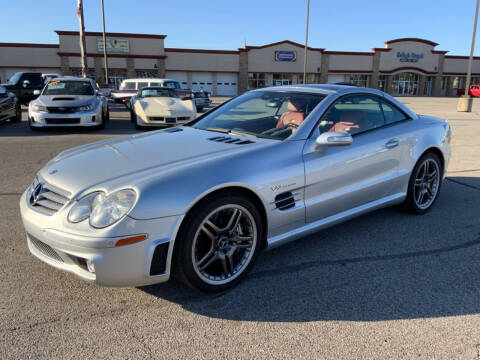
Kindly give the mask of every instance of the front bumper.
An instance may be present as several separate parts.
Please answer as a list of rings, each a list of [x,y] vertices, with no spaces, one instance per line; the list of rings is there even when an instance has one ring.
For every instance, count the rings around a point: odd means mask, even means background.
[[[169,279],[174,240],[183,216],[175,216],[146,220],[137,220],[126,216],[119,223],[126,221],[129,232],[121,235],[112,230],[111,236],[95,237],[95,229],[91,230],[91,236],[83,234],[76,234],[62,225],[62,220],[71,208],[70,203],[53,215],[49,216],[42,214],[31,208],[27,201],[28,190],[21,196],[20,207],[22,219],[27,235],[28,248],[32,254],[44,262],[56,268],[70,272],[85,280],[104,286],[141,286],[164,282]],[[115,244],[119,239],[140,234],[148,234],[147,239],[133,244],[116,247]],[[93,263],[94,271],[89,270],[87,263]]]
[[[195,118],[195,116],[190,116],[189,114],[190,118],[186,120],[179,120],[175,118],[175,121],[172,121],[164,120],[168,117],[158,116],[147,116],[147,119],[143,119],[138,116],[137,117],[137,124],[144,127],[149,127],[147,126],[156,127],[163,127],[176,126],[181,125]],[[155,120],[151,118],[160,118],[163,117],[163,120]]]
[[[97,109],[90,111],[85,111],[73,113],[54,113],[29,111],[29,120],[30,126],[35,127],[79,127],[77,126],[86,127],[99,126],[102,121],[102,106],[97,106]]]

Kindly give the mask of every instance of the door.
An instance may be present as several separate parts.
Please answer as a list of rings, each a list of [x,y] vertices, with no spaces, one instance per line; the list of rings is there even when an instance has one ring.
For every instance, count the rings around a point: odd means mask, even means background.
[[[348,211],[363,205],[377,201],[381,201],[392,193],[397,176],[399,164],[399,160],[402,156],[399,141],[393,134],[391,128],[386,126],[380,103],[380,99],[375,96],[362,94],[345,96],[332,105],[322,118],[312,138],[308,140],[304,149],[304,157],[306,176],[305,198],[306,212],[306,222],[313,222]],[[328,146],[321,148],[315,147],[315,139],[319,134],[328,131],[342,131],[350,133],[353,138],[353,144],[345,146]]]
[[[166,74],[166,78],[176,80],[179,82],[180,82],[182,90],[183,89],[188,89],[188,81],[187,74],[186,72],[174,71],[167,71]]]
[[[213,82],[212,84],[213,78],[212,73],[204,72],[206,73],[192,73],[192,90],[195,91],[200,91],[202,90],[211,94],[212,94],[213,90]]]
[[[217,76],[217,94],[215,95],[222,96],[236,96],[237,94],[237,74],[231,73],[218,73]]]
[[[24,73],[17,84],[19,90],[20,98],[22,98],[24,103],[27,103],[36,98],[37,96],[33,94],[34,90],[39,90],[43,89],[44,83],[40,73],[34,74]]]

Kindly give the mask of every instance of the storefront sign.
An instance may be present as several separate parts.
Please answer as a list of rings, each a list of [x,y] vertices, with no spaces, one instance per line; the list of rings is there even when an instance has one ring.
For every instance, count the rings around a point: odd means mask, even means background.
[[[125,39],[113,38],[106,37],[107,48],[107,53],[128,53],[130,52],[130,48],[129,39]],[[97,50],[99,53],[103,53],[104,49],[103,38],[97,38]]]
[[[275,61],[279,61],[294,62],[296,61],[296,51],[275,51]]]
[[[419,60],[424,58],[424,54],[419,54],[411,52],[397,52],[397,59],[398,57],[401,62],[418,62]]]

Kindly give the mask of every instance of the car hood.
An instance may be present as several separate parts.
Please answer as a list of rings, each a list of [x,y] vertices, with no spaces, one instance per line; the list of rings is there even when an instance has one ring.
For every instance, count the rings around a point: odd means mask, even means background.
[[[40,177],[53,185],[78,195],[84,190],[98,188],[107,191],[113,190],[117,186],[134,186],[146,178],[161,176],[166,172],[177,170],[183,166],[187,166],[242,151],[250,151],[263,145],[267,145],[278,142],[273,140],[239,136],[230,136],[238,139],[237,143],[226,143],[214,140],[229,135],[186,127],[182,127],[114,138],[77,147],[63,152],[49,162],[39,173]],[[237,144],[242,141],[249,143],[243,144]],[[182,129],[179,131],[172,131],[172,129]]]
[[[34,103],[45,106],[59,107],[78,106],[82,106],[86,105],[91,104],[96,97],[91,95],[42,95],[35,100],[34,99]]]
[[[152,97],[150,98],[144,98],[138,101],[138,102],[147,116],[149,115],[151,116],[160,115],[164,116],[173,115],[171,116],[180,115],[184,115],[185,112],[190,113],[192,112],[192,108],[187,107],[187,103],[178,98],[156,97]]]

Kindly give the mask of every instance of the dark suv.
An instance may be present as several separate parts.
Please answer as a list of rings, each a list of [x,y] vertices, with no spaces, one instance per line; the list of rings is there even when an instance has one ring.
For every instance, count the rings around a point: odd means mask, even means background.
[[[42,77],[42,73],[38,72],[17,72],[10,78],[7,84],[1,84],[6,90],[8,92],[14,93],[17,98],[21,104],[28,104],[31,100],[35,99],[38,95],[34,95],[34,90],[42,90],[44,86],[44,81]]]

